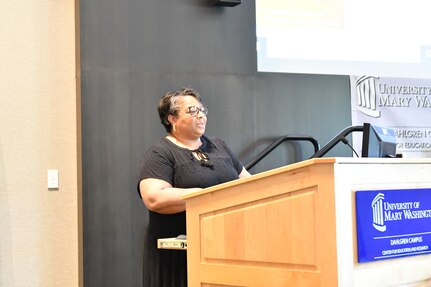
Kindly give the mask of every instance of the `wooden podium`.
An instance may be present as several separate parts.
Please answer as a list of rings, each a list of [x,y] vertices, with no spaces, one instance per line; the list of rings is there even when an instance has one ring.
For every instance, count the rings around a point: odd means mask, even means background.
[[[188,281],[190,287],[260,286],[264,287],[291,286],[320,286],[324,287],[341,286],[349,287],[360,286],[414,286],[431,278],[431,255],[414,256],[368,263],[357,263],[354,192],[361,189],[431,187],[431,159],[373,159],[351,158],[323,158],[308,160],[216,186],[185,196],[187,216],[187,233]]]

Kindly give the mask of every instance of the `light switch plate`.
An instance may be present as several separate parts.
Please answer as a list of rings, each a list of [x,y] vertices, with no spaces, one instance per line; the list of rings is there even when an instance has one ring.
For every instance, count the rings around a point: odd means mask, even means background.
[[[51,189],[58,189],[59,187],[59,174],[58,170],[51,169],[47,171],[48,179],[48,188]]]

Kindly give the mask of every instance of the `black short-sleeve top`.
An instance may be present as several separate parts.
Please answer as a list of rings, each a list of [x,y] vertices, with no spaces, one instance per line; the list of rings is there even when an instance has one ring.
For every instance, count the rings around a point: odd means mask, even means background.
[[[243,167],[241,163],[224,141],[218,138],[211,139],[205,136],[201,137],[202,144],[199,149],[206,154],[209,158],[206,165],[202,165],[201,161],[194,157],[191,150],[184,148],[178,146],[166,138],[162,138],[159,143],[154,145],[147,151],[146,151],[140,164],[140,169],[139,174],[140,180],[148,178],[160,179],[169,182],[173,187],[182,188],[192,188],[196,187],[205,188],[236,179],[238,179]]]

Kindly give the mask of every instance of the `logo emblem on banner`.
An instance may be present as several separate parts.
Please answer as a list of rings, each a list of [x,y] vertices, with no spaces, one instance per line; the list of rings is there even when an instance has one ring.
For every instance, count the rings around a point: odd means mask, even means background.
[[[373,200],[371,206],[372,206],[373,218],[373,227],[377,230],[381,232],[387,231],[386,230],[386,226],[384,221],[383,202],[384,198],[384,194],[380,193],[379,192]]]
[[[357,96],[357,107],[359,111],[368,116],[376,118],[380,117],[381,114],[377,107],[376,103],[377,99],[377,94],[376,90],[375,81],[379,77],[367,76],[363,76],[358,78],[356,82]]]

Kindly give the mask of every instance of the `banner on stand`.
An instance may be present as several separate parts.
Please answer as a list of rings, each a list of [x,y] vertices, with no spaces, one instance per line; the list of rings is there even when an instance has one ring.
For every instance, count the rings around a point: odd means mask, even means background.
[[[391,78],[387,78],[371,76],[350,76],[351,95],[352,125],[362,125],[366,122],[380,126],[390,127],[394,129],[397,137],[397,153],[403,155],[403,157],[431,157],[431,79]],[[354,150],[361,152],[362,147],[362,133],[352,133]]]

